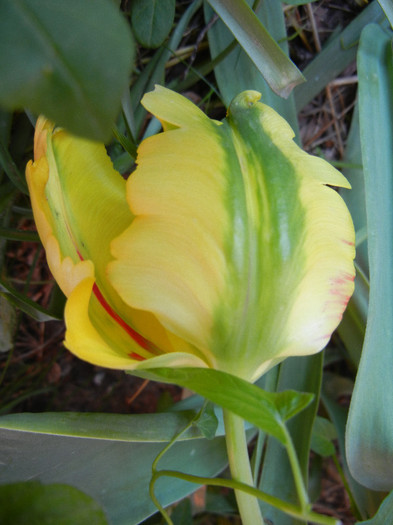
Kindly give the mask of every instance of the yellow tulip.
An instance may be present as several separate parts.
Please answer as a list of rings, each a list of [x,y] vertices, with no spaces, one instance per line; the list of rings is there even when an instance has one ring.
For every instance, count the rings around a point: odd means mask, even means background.
[[[65,310],[66,332],[65,345],[80,358],[101,366],[130,370],[160,367],[212,367],[252,381],[288,356],[313,354],[324,348],[340,320],[354,287],[354,231],[350,215],[340,195],[331,186],[350,187],[345,178],[324,160],[304,153],[293,141],[293,130],[273,109],[259,102],[260,94],[250,90],[235,97],[223,122],[213,121],[187,99],[160,86],[144,97],[142,104],[162,122],[164,132],[143,141],[138,150],[137,167],[126,182],[114,169],[104,146],[76,137],[40,118],[36,128],[34,162],[27,165],[27,177],[37,228],[45,248],[50,269],[68,299]]]

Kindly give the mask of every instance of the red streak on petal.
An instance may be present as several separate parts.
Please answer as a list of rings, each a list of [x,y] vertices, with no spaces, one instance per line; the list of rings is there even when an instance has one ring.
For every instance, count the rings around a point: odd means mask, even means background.
[[[347,245],[351,246],[355,246],[355,243],[347,240],[345,239],[341,239],[342,242]]]
[[[129,326],[111,307],[106,301],[96,283],[94,283],[93,288],[93,292],[96,297],[100,303],[107,312],[131,337],[136,343],[144,349],[150,351],[152,350],[152,346],[150,342]],[[133,353],[129,355],[139,360],[143,360],[146,358]]]
[[[139,346],[148,351],[154,354],[158,354],[155,350],[154,346],[150,341],[146,339],[127,324],[113,309],[108,303],[105,299],[96,283],[94,283],[92,291],[102,306],[105,310],[126,332]],[[146,358],[134,352],[133,352],[128,355],[132,358],[136,360],[141,361],[145,360]],[[81,261],[85,260],[84,259],[79,250],[76,248],[77,253]]]
[[[145,358],[139,355],[134,352],[130,353],[129,356],[133,359],[140,361],[146,360],[145,359]]]

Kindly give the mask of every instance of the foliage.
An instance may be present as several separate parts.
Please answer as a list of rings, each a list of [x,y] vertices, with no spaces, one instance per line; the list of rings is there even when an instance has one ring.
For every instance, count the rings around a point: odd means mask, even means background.
[[[247,88],[263,92],[263,99],[290,122],[301,142],[298,117],[303,108],[343,72],[356,59],[360,89],[342,162],[343,170],[354,188],[344,195],[353,216],[357,235],[357,275],[355,292],[334,342],[323,355],[290,359],[264,376],[255,387],[208,370],[193,378],[193,388],[202,395],[237,412],[250,422],[247,437],[254,442],[253,475],[260,492],[282,500],[276,507],[272,498],[261,505],[266,518],[281,525],[303,524],[309,511],[302,507],[302,488],[309,487],[309,499],[314,502],[311,488],[321,475],[321,469],[309,475],[310,449],[320,458],[333,457],[351,501],[352,511],[358,522],[373,525],[387,523],[392,514],[393,464],[392,393],[392,257],[392,137],[391,8],[389,2],[369,2],[346,27],[335,31],[301,73],[288,58],[289,37],[304,36],[304,28],[295,25],[298,12],[316,13],[320,2],[288,1],[284,10],[279,2],[255,2],[252,13],[250,1],[219,0],[182,2],[150,0],[122,2],[123,10],[119,14],[118,3],[104,0],[59,3],[42,0],[15,0],[0,4],[0,203],[0,327],[3,370],[0,379],[0,399],[4,413],[10,410],[7,389],[1,389],[14,349],[13,345],[23,311],[44,322],[61,316],[64,299],[56,287],[52,287],[52,299],[43,305],[33,300],[33,293],[41,283],[33,281],[40,250],[22,284],[15,278],[8,252],[23,243],[39,241],[31,226],[31,212],[23,171],[31,152],[33,125],[37,113],[43,113],[74,133],[96,140],[106,140],[115,167],[126,174],[132,170],[137,146],[143,138],[160,130],[156,119],[149,120],[139,100],[159,82],[181,92],[189,90],[200,95],[199,101],[212,116],[221,115],[233,96]],[[156,511],[149,494],[152,462],[159,455],[162,472],[184,472],[190,477],[155,478],[154,496],[165,507],[196,490],[190,480],[217,476],[227,465],[221,410],[206,410],[197,396],[176,405],[166,413],[127,416],[83,413],[7,414],[0,419],[0,479],[2,494],[30,478],[39,479],[49,491],[52,483],[73,486],[95,499],[113,525],[140,523]],[[209,489],[208,511],[226,514],[235,512],[233,501]],[[172,511],[172,521],[192,519],[187,502]],[[182,384],[181,372],[157,371],[160,380]],[[233,391],[232,400],[210,385],[229,382]],[[337,402],[354,391],[349,409]],[[342,469],[336,457],[336,435]],[[162,457],[159,453],[167,443],[171,445]],[[23,379],[12,387],[17,393]],[[262,414],[261,403],[269,408]]]

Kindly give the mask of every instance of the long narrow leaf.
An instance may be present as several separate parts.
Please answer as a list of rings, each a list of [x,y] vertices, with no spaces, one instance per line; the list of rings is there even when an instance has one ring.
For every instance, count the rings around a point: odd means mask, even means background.
[[[386,25],[386,18],[381,8],[375,0],[368,6],[342,31],[330,40],[322,50],[305,69],[303,73],[306,78],[307,82],[295,88],[295,94],[296,106],[299,111],[319,93],[325,88],[328,83],[334,79],[352,62],[356,59],[357,46],[359,41],[360,33],[365,26],[373,22]]]
[[[391,1],[392,0],[378,0],[379,3],[384,11],[386,15],[389,20],[391,27],[393,27],[393,5]]]
[[[391,38],[379,26],[371,24],[364,29],[361,37],[358,60],[359,80],[359,110],[362,150],[365,180],[370,272],[370,292],[369,313],[364,346],[349,413],[346,441],[348,463],[353,476],[362,484],[375,490],[391,490],[393,486],[393,386],[392,376],[393,364],[393,210],[392,202],[393,188],[393,124],[393,106],[392,102],[393,80]]]
[[[210,4],[230,30],[243,48],[260,71],[274,92],[286,98],[296,85],[304,81],[304,77],[288,57],[281,49],[262,24],[250,8],[245,0],[208,0]]]
[[[49,311],[39,305],[33,301],[23,294],[19,292],[7,284],[4,280],[0,279],[0,294],[6,297],[9,302],[38,321],[43,322],[62,318],[57,315],[57,312]]]
[[[112,441],[139,442],[168,442],[187,425],[191,418],[195,416],[195,411],[181,411],[183,412],[129,415],[66,412],[60,413],[47,413],[31,414],[27,413],[7,415],[0,417],[0,428],[41,434],[58,435],[73,437],[98,439]],[[193,427],[182,435],[182,440],[203,437],[197,427]],[[221,426],[221,434],[223,433],[223,427]]]
[[[221,20],[217,20],[209,30],[208,35],[210,53],[214,61],[229,49],[231,50],[214,68],[216,80],[225,105],[228,106],[236,95],[243,91],[252,89],[261,93],[263,102],[271,106],[287,120],[298,136],[298,124],[293,93],[285,100],[272,91],[261,73],[243,48],[239,45],[233,46],[236,42],[232,34]],[[284,15],[282,5],[278,2],[261,2],[255,12],[259,20],[265,25],[271,36],[276,42],[280,42],[280,48],[288,56],[288,46]],[[205,4],[205,19],[207,24],[212,18],[213,11],[208,4]],[[250,4],[250,0],[246,1]]]

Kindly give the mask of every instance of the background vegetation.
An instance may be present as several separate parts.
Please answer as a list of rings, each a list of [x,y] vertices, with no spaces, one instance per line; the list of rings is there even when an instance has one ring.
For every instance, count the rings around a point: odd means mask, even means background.
[[[353,189],[344,196],[352,213],[357,235],[356,290],[343,321],[325,352],[308,358],[290,359],[264,377],[259,386],[272,391],[291,389],[314,393],[314,403],[290,421],[289,427],[305,475],[309,474],[309,491],[316,510],[349,524],[387,525],[393,517],[393,380],[392,328],[393,324],[393,208],[392,5],[390,1],[302,1],[184,0],[81,1],[15,0],[0,3],[0,382],[0,466],[0,522],[25,524],[23,515],[16,516],[13,494],[18,493],[18,509],[22,498],[30,513],[34,501],[38,512],[52,512],[46,502],[60,489],[59,515],[48,523],[78,523],[78,517],[65,512],[80,505],[89,513],[91,523],[162,523],[148,492],[152,461],[170,439],[193,419],[203,403],[198,396],[186,397],[180,388],[160,385],[81,363],[62,348],[64,299],[49,275],[34,226],[24,175],[24,166],[31,156],[35,118],[40,112],[76,134],[105,142],[116,168],[126,176],[132,171],[138,144],[144,137],[159,131],[159,124],[140,105],[141,96],[159,83],[185,94],[214,118],[221,118],[234,95],[248,88],[262,92],[264,99],[289,121],[305,150],[331,160],[349,178]],[[196,487],[180,479],[158,480],[155,494],[165,506],[184,498],[172,511],[174,523],[237,523],[233,494],[216,488],[202,489],[186,498]],[[206,413],[163,457],[163,466],[213,477],[227,467],[221,424],[212,436]],[[290,502],[297,499],[287,460],[278,441],[250,428],[250,441],[258,487]],[[300,522],[270,507],[264,507],[265,516],[276,525],[291,525]],[[36,478],[46,485],[11,485]],[[96,502],[72,490],[72,486],[90,495]]]

